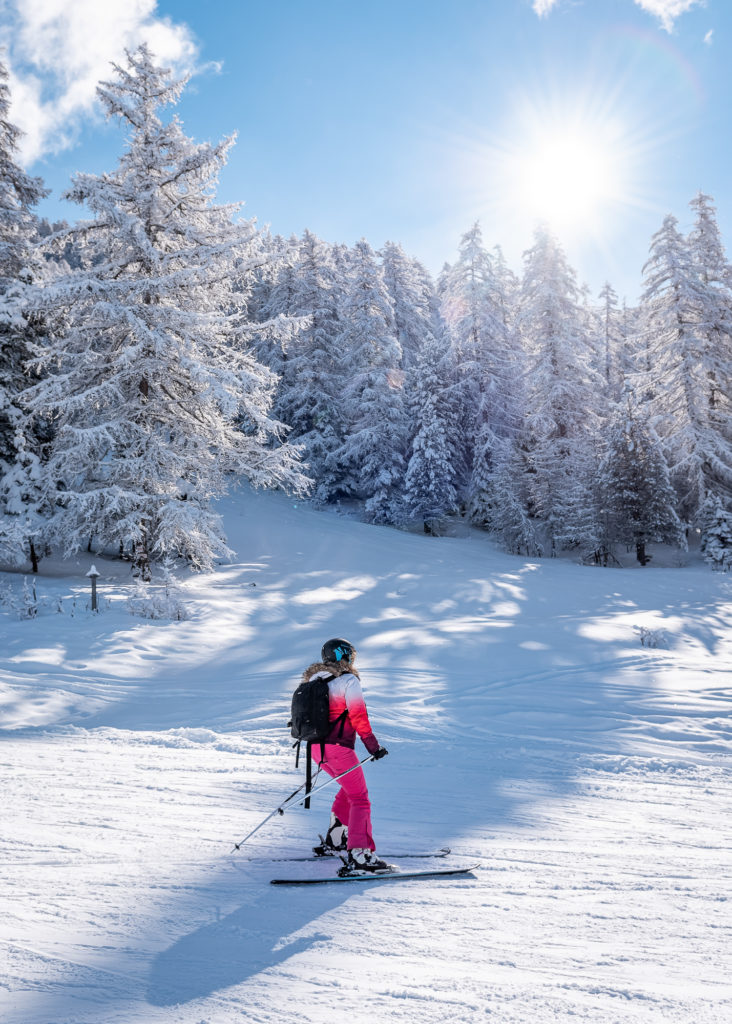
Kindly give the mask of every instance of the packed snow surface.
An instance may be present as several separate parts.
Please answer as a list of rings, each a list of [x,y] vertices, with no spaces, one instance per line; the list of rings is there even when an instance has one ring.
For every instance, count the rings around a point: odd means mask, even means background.
[[[156,1024],[444,1022],[728,1022],[732,1017],[732,722],[732,589],[728,578],[704,567],[600,569],[557,560],[530,562],[500,553],[483,537],[437,538],[406,534],[297,506],[282,495],[242,493],[224,505],[226,529],[237,560],[181,584],[190,617],[183,621],[142,620],[128,615],[126,567],[95,556],[103,610],[87,611],[89,558],[43,567],[36,587],[46,606],[30,621],[1,614],[0,736],[3,789],[0,858],[0,1018],[10,1024]],[[367,766],[377,844],[384,853],[452,847],[445,861],[405,861],[405,866],[481,864],[472,877],[294,889],[271,887],[269,878],[333,872],[335,863],[270,863],[270,858],[305,854],[327,824],[329,799],[276,816],[236,854],[231,848],[300,784],[286,726],[290,696],[300,673],[332,634],[354,641],[374,730],[390,756]],[[19,593],[23,579],[7,574],[1,580]]]

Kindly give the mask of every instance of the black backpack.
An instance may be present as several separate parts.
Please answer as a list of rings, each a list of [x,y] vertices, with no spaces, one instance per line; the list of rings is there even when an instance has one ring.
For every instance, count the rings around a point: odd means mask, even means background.
[[[336,676],[330,675],[326,677],[318,677],[300,683],[293,694],[291,706],[291,718],[288,723],[294,740],[293,747],[297,747],[296,766],[298,768],[301,743],[306,742],[306,795],[310,793],[312,786],[312,777],[311,750],[313,743],[319,743],[321,747],[321,763],[325,756],[325,742],[332,730],[340,723],[340,737],[348,714],[346,710],[336,721],[331,722],[329,716],[329,692],[328,683]],[[304,803],[304,808],[309,808],[311,802],[307,798]]]
[[[329,717],[329,693],[328,682],[336,677],[318,677],[300,683],[292,696],[290,728],[292,737],[299,743],[324,742],[332,728]]]

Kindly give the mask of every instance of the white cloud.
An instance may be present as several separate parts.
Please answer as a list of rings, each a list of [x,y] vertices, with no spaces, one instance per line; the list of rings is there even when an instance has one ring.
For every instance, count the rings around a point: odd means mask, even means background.
[[[134,49],[142,42],[147,42],[160,63],[179,70],[192,70],[197,54],[197,47],[189,26],[156,16],[157,0],[6,0],[2,4],[5,27],[2,34],[9,66],[12,95],[11,119],[26,133],[21,145],[21,159],[27,165],[44,156],[58,152],[72,145],[85,119],[97,115],[96,86],[100,80],[110,78],[112,62],[124,61],[124,49]]]
[[[556,4],[558,0],[534,0],[533,4],[533,8],[540,17],[547,15]]]
[[[687,12],[693,7],[703,5],[704,0],[634,0],[640,7],[658,18],[667,31],[672,31],[675,19]]]
[[[672,31],[675,19],[695,6],[701,6],[705,5],[705,0],[633,0],[636,4],[649,13],[657,17],[668,32]],[[533,9],[540,17],[547,15],[558,2],[558,0],[533,0]]]
[[[704,38],[704,42],[708,45],[712,46],[713,40],[714,30],[709,30],[706,34]]]

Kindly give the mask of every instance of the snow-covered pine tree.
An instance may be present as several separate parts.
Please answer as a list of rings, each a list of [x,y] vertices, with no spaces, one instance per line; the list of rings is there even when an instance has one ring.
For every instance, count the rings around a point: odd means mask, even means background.
[[[615,403],[620,400],[624,383],[624,371],[625,345],[623,329],[624,311],[618,307],[618,295],[607,281],[599,294],[600,303],[599,316],[600,342],[602,369],[608,400]]]
[[[487,517],[486,497],[494,464],[494,453],[507,433],[515,429],[516,394],[514,389],[521,372],[513,325],[512,293],[516,284],[498,248],[492,257],[484,248],[480,226],[476,223],[461,239],[458,261],[443,272],[440,279],[441,313],[448,327],[455,354],[460,390],[462,449],[456,452],[456,462],[458,487],[468,506],[472,521],[483,524]]]
[[[264,322],[267,318],[263,311],[269,300],[270,295],[280,273],[282,266],[293,255],[289,241],[278,234],[273,236],[268,226],[264,226],[259,232],[258,241],[263,257],[261,264],[248,275],[245,292],[247,308],[251,320]],[[254,337],[253,346],[256,355],[265,365],[269,366],[269,361],[257,347],[260,337]]]
[[[502,322],[510,327],[515,320],[519,288],[519,280],[508,265],[502,249],[500,245],[494,245],[491,254],[492,282],[493,286],[493,301]]]
[[[347,417],[342,398],[346,378],[343,355],[338,340],[341,329],[337,306],[339,292],[336,270],[330,247],[309,231],[305,231],[294,262],[289,303],[290,313],[301,319],[301,327],[288,346],[286,369],[279,398],[280,417],[292,428],[291,439],[303,447],[303,459],[314,482],[314,496],[317,501],[329,502],[337,492],[337,479],[329,464],[330,458],[343,442]]]
[[[679,231],[677,219],[669,214],[652,240],[649,257],[644,269],[645,286],[642,296],[643,325],[648,337],[649,387],[656,429],[663,442],[672,482],[676,490],[679,516],[689,524],[696,524],[707,493],[715,493],[720,475],[732,483],[732,476],[727,476],[732,465],[732,452],[710,414],[716,400],[716,388],[710,387],[710,373],[715,373],[715,358],[710,351],[706,327],[712,289],[705,283],[687,241]]]
[[[524,354],[520,347],[513,324],[514,314],[505,285],[510,282],[507,269],[499,267],[499,273],[491,276],[490,301],[492,306],[491,327],[486,331],[480,358],[480,397],[468,505],[471,522],[481,526],[490,526],[496,495],[493,478],[499,463],[505,463],[507,454],[517,442],[521,429],[521,414],[524,392]]]
[[[238,207],[214,204],[215,183],[233,139],[215,144],[195,144],[184,135],[179,119],[161,120],[160,109],[176,102],[185,82],[173,80],[169,70],[157,67],[148,48],[142,45],[97,93],[109,117],[119,118],[128,131],[127,145],[115,171],[101,175],[77,174],[66,198],[88,207],[93,218],[69,230],[84,243],[85,264],[78,271],[62,276],[43,293],[44,308],[64,311],[66,332],[38,349],[35,362],[50,375],[30,391],[29,400],[36,412],[52,410],[57,427],[48,468],[49,487],[61,481],[48,535],[71,553],[95,538],[97,545],[131,550],[139,575],[149,577],[151,560],[171,555],[184,557],[195,567],[209,567],[215,555],[227,551],[218,516],[209,504],[239,474],[258,486],[302,484],[294,450],[279,442],[283,428],[268,415],[275,378],[240,343],[248,328],[231,283],[235,270],[240,280],[260,259],[254,225],[233,220]]]
[[[642,419],[648,404],[635,408],[632,393],[628,391],[624,404],[618,405],[605,442],[605,453],[598,469],[596,491],[598,506],[598,519],[602,525],[602,542],[607,544],[622,543],[635,546],[638,561],[644,566],[649,560],[645,547],[652,541],[669,543],[684,548],[686,544],[681,523],[674,509],[675,498],[661,444],[651,425]]]
[[[406,474],[404,503],[407,519],[422,520],[424,533],[433,534],[438,533],[440,521],[457,509],[457,496],[454,484],[455,471],[449,436],[449,418],[450,406],[445,394],[450,386],[451,353],[430,330],[424,338],[417,360],[407,373],[408,406],[410,410],[413,433],[411,452]]]
[[[274,417],[290,426],[287,414],[287,401],[283,396],[290,393],[294,386],[296,371],[290,366],[291,346],[300,325],[294,316],[295,293],[297,289],[296,278],[296,265],[299,254],[299,241],[295,236],[285,239],[280,236],[265,239],[262,251],[262,260],[254,274],[254,288],[257,292],[256,319],[259,325],[252,336],[251,347],[256,358],[265,366],[277,374],[278,380],[272,407]],[[246,281],[243,289],[246,294],[247,286]]]
[[[639,386],[649,380],[647,353],[647,333],[643,327],[643,320],[640,308],[629,306],[624,299],[618,313],[618,351],[617,368],[621,399],[627,387]],[[646,374],[645,381],[641,382],[639,376],[642,372]]]
[[[0,60],[0,560],[17,565],[29,558],[37,571],[37,553],[34,540],[39,528],[39,516],[43,503],[40,481],[41,446],[44,438],[41,424],[32,424],[20,398],[30,379],[27,367],[31,346],[43,329],[43,323],[32,312],[32,290],[42,271],[33,243],[39,228],[34,208],[47,193],[40,178],[28,176],[16,162],[21,131],[9,121],[10,96],[7,67]]]
[[[531,472],[526,441],[520,436],[503,440],[494,455],[495,467],[490,479],[486,495],[487,520],[486,526],[507,551],[513,554],[539,558],[544,552],[537,528],[539,524],[529,513],[530,499],[529,485]]]
[[[595,532],[590,528],[595,445],[598,429],[598,406],[602,393],[602,384],[593,368],[589,343],[582,330],[582,317],[578,306],[579,294],[574,273],[557,241],[544,225],[536,230],[534,245],[524,256],[525,267],[520,296],[518,328],[527,359],[526,414],[530,469],[531,515],[544,521],[551,549],[595,543]]]
[[[75,269],[81,268],[82,262],[81,256],[73,240],[68,233],[69,223],[65,220],[51,222],[46,218],[42,218],[38,221],[37,230],[37,243],[48,241],[51,235],[58,235],[60,238],[63,232],[66,239],[64,246],[56,245],[52,248],[48,246],[38,246],[39,254],[42,250],[43,259],[54,264],[64,263],[68,268]]]
[[[406,256],[401,246],[388,242],[380,252],[385,283],[391,300],[397,336],[402,352],[411,435],[410,454],[405,481],[404,514],[410,519],[421,520],[426,533],[438,532],[440,521],[457,508],[454,449],[456,445],[454,415],[457,380],[455,362],[439,312],[439,305],[434,286],[425,268],[417,261]]]
[[[354,246],[351,255],[348,288],[341,310],[341,330],[337,344],[343,355],[346,382],[341,400],[349,418],[348,433],[341,447],[328,458],[328,467],[333,473],[340,493],[364,499],[367,519],[376,523],[397,523],[401,518],[401,491],[405,469],[405,455],[408,442],[408,424],[404,399],[404,376],[401,368],[401,351],[396,338],[390,299],[372,249],[364,239]]]
[[[477,221],[461,238],[456,262],[443,270],[440,280],[441,312],[451,331],[454,345],[458,353],[460,363],[474,370],[478,368],[485,335],[494,327],[495,311],[492,299],[493,271],[490,256],[484,245],[480,225]],[[476,392],[475,406],[478,401]]]
[[[336,279],[340,306],[347,292],[350,276],[353,252],[345,243],[336,243],[331,246],[331,252],[336,274]]]
[[[498,321],[492,299],[493,277],[490,257],[484,246],[480,225],[477,221],[461,238],[456,262],[443,270],[439,280],[440,312],[447,326],[453,348],[457,373],[457,384],[453,397],[459,419],[461,447],[455,454],[456,479],[459,495],[465,502],[469,499],[476,441],[481,426],[483,385],[483,354],[487,338],[494,329]]]
[[[706,500],[702,510],[700,518],[702,538],[701,543],[701,549],[707,562],[712,566],[713,570],[725,572],[732,571],[732,512],[724,508],[719,497],[710,495]]]
[[[722,305],[721,314],[724,320],[730,315],[727,306],[729,284],[732,271],[728,262],[716,218],[716,209],[712,197],[700,191],[689,204],[695,215],[694,225],[688,236],[688,242],[692,260],[697,269],[702,281],[705,285],[712,284],[719,290],[719,299]]]
[[[529,514],[530,500],[529,483],[531,474],[528,457],[529,445],[524,421],[526,405],[525,356],[516,327],[519,291],[519,282],[507,265],[502,250],[497,245],[492,252],[492,293],[495,307],[504,329],[496,335],[492,349],[492,369],[484,377],[485,390],[484,409],[492,412],[483,418],[483,427],[478,436],[471,483],[470,510],[472,520],[488,529],[509,553],[533,557],[541,557],[542,549],[535,522]]]
[[[487,528],[509,553],[532,557],[541,557],[542,549],[534,521],[530,515],[528,440],[524,422],[526,403],[525,356],[516,327],[520,283],[508,266],[500,246],[494,246],[491,255],[491,294],[496,315],[504,327],[493,336],[486,362],[481,422],[475,453],[469,506],[472,521]]]
[[[432,294],[433,290],[427,271],[417,260],[407,257],[401,245],[387,241],[378,254],[381,259],[385,285],[391,300],[396,334],[402,353],[402,366],[405,370],[417,360],[421,347],[428,335],[432,335],[433,327],[432,321],[433,313]]]
[[[732,507],[732,268],[728,262],[717,223],[712,197],[700,192],[690,204],[695,213],[695,223],[688,240],[692,261],[701,278],[704,303],[698,310],[698,334],[702,344],[703,372],[706,384],[705,392],[710,448],[704,468],[707,495],[718,495],[728,507]]]

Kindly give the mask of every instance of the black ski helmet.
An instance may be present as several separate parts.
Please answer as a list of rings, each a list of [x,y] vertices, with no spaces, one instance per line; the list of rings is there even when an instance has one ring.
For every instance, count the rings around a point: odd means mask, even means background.
[[[329,640],[322,646],[321,656],[323,663],[338,663],[342,661],[351,662],[355,656],[356,652],[352,644],[341,638],[335,638]]]

